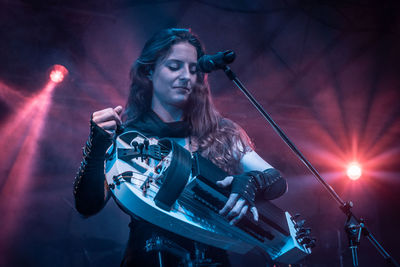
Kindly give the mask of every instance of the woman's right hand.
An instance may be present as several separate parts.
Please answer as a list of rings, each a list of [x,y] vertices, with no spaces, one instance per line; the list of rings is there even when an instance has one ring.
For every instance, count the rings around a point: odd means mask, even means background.
[[[92,114],[92,121],[98,125],[101,128],[111,135],[111,136],[114,135],[117,128],[119,126],[122,124],[121,117],[120,118],[123,109],[120,105],[114,108],[109,108],[97,111]]]

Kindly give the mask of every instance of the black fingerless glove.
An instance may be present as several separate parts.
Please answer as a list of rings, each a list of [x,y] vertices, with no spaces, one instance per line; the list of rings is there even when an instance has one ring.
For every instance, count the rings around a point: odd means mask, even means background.
[[[105,131],[105,130],[100,127],[92,120],[90,120],[90,132],[89,137],[83,149],[83,152],[84,158],[89,158],[105,160],[105,153],[112,143],[112,136]]]
[[[252,171],[244,173],[240,175],[233,175],[234,178],[232,184],[231,193],[236,193],[245,199],[253,206],[257,197],[262,196],[264,199],[269,200],[274,199],[282,195],[286,192],[287,188],[286,180],[282,178],[279,172],[275,168],[270,168],[263,172],[259,171]]]
[[[105,154],[107,150],[112,143],[112,137],[104,130],[91,120],[90,123],[90,134],[88,140],[83,148],[83,158],[79,169],[74,180],[73,191],[76,207],[79,212],[85,215],[90,215],[95,213],[102,207],[104,200],[104,181],[105,177],[104,172],[104,166]]]

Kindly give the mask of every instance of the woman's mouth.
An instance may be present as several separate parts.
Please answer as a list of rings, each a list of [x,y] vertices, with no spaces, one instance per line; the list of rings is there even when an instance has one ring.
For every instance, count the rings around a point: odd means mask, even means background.
[[[177,86],[172,88],[180,90],[190,93],[191,91],[192,90],[186,87]]]

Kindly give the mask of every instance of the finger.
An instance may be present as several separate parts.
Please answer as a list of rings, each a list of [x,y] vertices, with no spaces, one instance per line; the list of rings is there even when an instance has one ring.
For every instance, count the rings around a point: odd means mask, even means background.
[[[120,114],[115,111],[114,112],[114,116],[113,117],[115,118],[118,125],[122,125],[122,121],[120,115]],[[122,113],[122,110],[121,111]]]
[[[105,129],[103,130],[109,134],[109,135],[113,137],[115,133],[115,130],[105,130]]]
[[[225,187],[229,186],[232,182],[234,178],[233,176],[228,176],[226,177],[222,180],[216,182],[217,185],[224,188]]]
[[[121,105],[118,105],[118,106],[114,108],[114,111],[119,115],[121,115],[123,108]]]
[[[93,113],[92,118],[93,122],[94,122],[99,125],[100,123],[113,120],[119,125],[123,124],[120,117],[114,109],[110,108],[107,109],[99,111]]]
[[[117,128],[117,124],[113,119],[112,121],[108,121],[104,122],[98,124],[98,126],[105,130],[114,130],[114,132]]]
[[[106,109],[94,112],[92,115],[92,120],[97,124],[101,123],[102,122],[110,120],[112,117],[112,113],[114,113],[113,109],[109,108]]]
[[[231,194],[230,195],[230,196],[224,207],[219,211],[219,214],[224,215],[225,215],[233,208],[237,201],[239,197],[239,195],[235,193]]]
[[[253,218],[255,222],[258,222],[259,218],[259,216],[257,208],[254,206],[250,209],[250,210],[253,215]]]
[[[245,206],[246,202],[243,198],[239,198],[232,209],[229,212],[226,217],[229,219],[233,218],[234,217],[239,215],[243,207]]]
[[[230,221],[231,226],[232,225],[233,225],[240,221],[247,212],[248,210],[248,205],[244,205],[241,210],[238,216],[237,216],[233,219]]]
[[[111,110],[110,114],[111,118],[112,118],[116,121],[118,125],[121,125],[122,124],[122,120],[121,119],[120,114],[122,111],[122,106],[117,106],[117,107]]]
[[[111,108],[107,108],[105,109],[99,110],[94,112],[93,115],[94,116],[100,116],[102,115],[111,112],[109,111],[113,109]]]

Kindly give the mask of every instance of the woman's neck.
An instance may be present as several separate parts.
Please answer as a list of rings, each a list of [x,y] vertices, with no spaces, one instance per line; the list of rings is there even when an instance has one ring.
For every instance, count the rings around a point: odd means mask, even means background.
[[[152,110],[159,116],[162,121],[167,122],[172,122],[181,121],[183,118],[183,113],[184,115],[183,109],[178,107],[166,104],[162,104],[158,101],[152,101]]]

